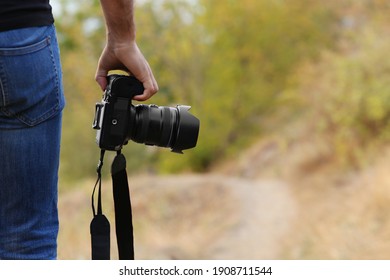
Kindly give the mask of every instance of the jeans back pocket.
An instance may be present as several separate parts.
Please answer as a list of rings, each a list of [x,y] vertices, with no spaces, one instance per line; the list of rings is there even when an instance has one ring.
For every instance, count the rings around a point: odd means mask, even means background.
[[[59,52],[55,34],[54,27],[50,28],[46,27],[47,31],[36,41],[23,46],[0,48],[0,128],[17,128],[25,126],[34,126],[52,117],[57,114],[62,110],[64,103],[62,88],[61,68],[59,60]]]

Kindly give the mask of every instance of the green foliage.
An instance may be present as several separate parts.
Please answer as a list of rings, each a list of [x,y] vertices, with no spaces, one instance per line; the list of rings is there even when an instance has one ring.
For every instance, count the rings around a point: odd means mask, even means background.
[[[331,11],[312,1],[264,1],[243,0],[245,1],[202,1],[205,11],[200,20],[206,31],[203,35],[205,42],[208,46],[200,110],[200,114],[203,118],[201,136],[195,157],[199,155],[199,168],[204,169],[217,160],[222,158],[231,153],[235,154],[244,147],[253,136],[262,133],[262,122],[266,119],[272,118],[282,104],[284,97],[283,93],[288,84],[288,77],[301,60],[315,57],[319,50],[328,46],[333,36],[331,23],[333,18]]]
[[[152,148],[133,143],[125,147],[124,151],[128,156],[130,173],[145,170],[156,172],[204,171],[220,160],[234,156],[254,139],[264,133],[264,123],[273,118],[288,105],[294,105],[286,93],[291,93],[291,75],[302,62],[316,58],[322,49],[330,48],[335,39],[336,5],[331,1],[325,5],[317,1],[292,0],[286,1],[251,0],[205,1],[166,0],[162,1],[142,1],[136,7],[137,38],[141,49],[151,65],[160,87],[160,92],[148,102],[166,106],[174,106],[178,104],[187,104],[192,106],[191,112],[200,118],[201,124],[198,146],[182,155],[173,154],[162,148]],[[67,106],[64,113],[61,172],[61,178],[75,179],[85,176],[93,176],[98,156],[98,149],[94,142],[94,132],[91,128],[95,103],[101,99],[101,92],[93,78],[98,59],[105,42],[104,23],[98,0],[81,1],[60,1],[62,9],[56,20],[61,48]]]
[[[302,68],[300,74],[302,98],[304,104],[310,111],[309,117],[313,135],[320,136],[333,151],[333,157],[338,161],[347,166],[361,167],[365,165],[372,154],[376,154],[390,139],[389,129],[390,111],[390,84],[388,78],[390,64],[386,58],[390,45],[388,37],[388,27],[390,23],[388,15],[390,8],[387,1],[377,0],[356,2],[351,0],[344,0],[341,4],[349,9],[338,9],[342,12],[341,16],[339,38],[337,42],[338,48],[331,52],[324,52],[318,62],[309,64]]]
[[[389,130],[390,126],[390,82],[388,78],[390,71],[390,62],[386,58],[390,45],[390,41],[384,34],[384,30],[375,30],[370,27],[366,27],[358,32],[353,40],[353,50],[349,49],[343,52],[325,53],[318,64],[310,66],[305,73],[304,91],[306,104],[312,109],[312,119],[316,124],[317,132],[325,138],[334,151],[334,155],[343,163],[358,165],[364,163],[365,150],[390,140]]]

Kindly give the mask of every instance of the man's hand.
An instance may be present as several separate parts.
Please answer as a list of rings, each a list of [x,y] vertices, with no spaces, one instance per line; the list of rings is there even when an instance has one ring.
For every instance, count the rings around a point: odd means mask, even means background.
[[[138,47],[135,38],[135,28],[133,16],[134,8],[133,0],[100,0],[104,15],[106,24],[106,33],[107,43],[100,57],[95,77],[102,90],[105,90],[107,83],[106,77],[110,70],[123,70],[136,77],[139,81],[143,83],[144,91],[142,95],[138,95],[133,98],[134,100],[143,101],[147,100],[158,91],[158,86],[151,69],[148,63]]]
[[[137,78],[141,83],[142,81],[145,90],[142,95],[136,95],[133,100],[144,101],[148,99],[158,91],[158,86],[151,69],[148,63],[134,41],[133,43],[125,44],[118,46],[110,46],[109,42],[104,49],[100,58],[95,78],[102,90],[105,90],[107,83],[107,75],[109,70],[124,70]]]

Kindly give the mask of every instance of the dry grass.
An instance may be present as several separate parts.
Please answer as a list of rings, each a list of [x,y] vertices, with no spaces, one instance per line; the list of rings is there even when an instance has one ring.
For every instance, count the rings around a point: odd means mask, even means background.
[[[132,201],[136,259],[199,259],[206,258],[207,250],[204,250],[220,235],[237,220],[232,210],[229,202],[233,199],[228,191],[215,180],[205,180],[201,177],[188,175],[189,176],[160,177],[137,177],[130,181]],[[92,192],[93,182],[89,181],[81,184],[71,192],[65,193],[60,196],[60,210],[61,228],[59,238],[59,259],[90,259],[90,243],[89,226],[92,216],[90,197]],[[103,211],[111,223],[111,255],[114,260],[117,256],[113,212],[113,203],[111,189],[111,182],[103,182]]]
[[[282,259],[390,259],[390,147],[385,147],[376,155],[371,154],[371,158],[367,158],[365,167],[358,169],[347,168],[332,157],[332,149],[319,139],[308,139],[307,134],[294,127],[298,136],[294,139],[288,138],[272,137],[256,144],[250,149],[243,153],[239,159],[221,166],[219,171],[231,174],[232,172],[254,179],[277,179],[282,180],[290,187],[292,199],[295,203],[297,210],[289,234],[285,235],[281,241],[282,248],[277,258]]]
[[[390,259],[390,149],[384,150],[362,170],[343,169],[334,162],[326,147],[319,142],[302,140],[288,141],[273,138],[256,144],[232,162],[219,167],[214,173],[199,175],[186,175],[162,177],[145,176],[130,178],[134,216],[136,252],[136,259],[252,259]],[[90,206],[90,197],[94,181],[88,181],[74,187],[72,191],[60,193],[61,229],[59,239],[59,259],[90,259],[89,223],[92,217]],[[116,258],[112,205],[111,182],[104,183],[104,211],[111,221],[112,233],[112,258]],[[281,185],[275,184],[275,180],[281,181]]]
[[[294,233],[291,237],[290,244],[285,249],[285,257],[295,259],[390,259],[390,175],[388,169],[390,165],[389,152],[385,152],[372,165],[361,171],[351,171],[346,173],[333,171],[331,166],[325,167],[312,173],[302,174],[302,180],[295,180],[293,193],[300,207],[299,219],[295,222]]]

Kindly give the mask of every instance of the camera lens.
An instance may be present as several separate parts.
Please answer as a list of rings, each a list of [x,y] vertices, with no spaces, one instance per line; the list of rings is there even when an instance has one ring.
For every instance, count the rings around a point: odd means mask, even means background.
[[[182,153],[182,150],[189,149],[195,147],[197,142],[199,130],[199,120],[189,113],[190,106],[179,105],[175,107],[168,107],[152,105],[141,105],[133,106],[132,111],[130,130],[128,135],[131,140],[148,145],[154,145],[162,147],[170,147],[173,152]]]

